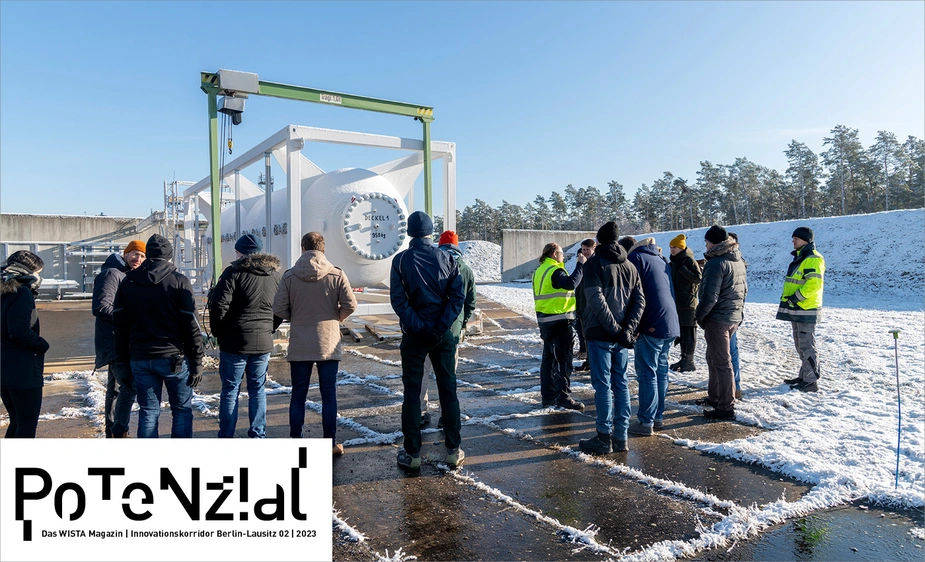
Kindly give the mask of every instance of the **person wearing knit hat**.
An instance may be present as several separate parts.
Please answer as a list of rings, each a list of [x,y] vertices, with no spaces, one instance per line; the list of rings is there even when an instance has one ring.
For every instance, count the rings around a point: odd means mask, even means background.
[[[463,281],[463,289],[465,298],[462,312],[454,323],[454,327],[459,323],[460,343],[466,339],[467,325],[475,310],[476,296],[476,288],[473,270],[463,260],[457,233],[451,230],[447,230],[440,235],[438,249],[450,254],[459,267],[459,274]],[[428,410],[428,392],[430,377],[430,373],[425,373],[420,394],[421,406],[421,425],[424,426],[430,423],[431,416]],[[442,417],[438,420],[437,427],[442,428]],[[458,368],[458,347],[456,353],[456,364]]]
[[[121,254],[113,253],[104,262],[99,273],[94,280],[92,300],[92,312],[95,317],[95,335],[94,340],[96,356],[95,369],[107,368],[107,380],[104,403],[104,433],[106,438],[124,438],[128,435],[131,412],[136,396],[130,377],[130,367],[123,363],[116,361],[114,332],[112,315],[116,292],[127,272],[138,268],[146,259],[146,243],[140,240],[132,240],[126,246]]]
[[[409,216],[407,234],[412,237],[407,249],[395,254],[392,260],[390,278],[390,303],[399,319],[402,335],[400,346],[403,390],[401,424],[404,442],[397,455],[397,464],[404,469],[419,471],[421,466],[421,387],[423,383],[425,358],[430,357],[435,372],[441,407],[446,453],[444,460],[452,470],[463,462],[465,454],[461,447],[460,410],[456,389],[456,350],[460,338],[461,322],[466,297],[458,264],[448,252],[442,251],[432,244],[433,221],[426,213],[416,211]]]
[[[263,241],[256,235],[249,233],[238,238],[234,246],[238,258],[226,267],[208,296],[209,324],[211,333],[217,340],[220,351],[219,374],[221,384],[218,438],[232,438],[235,434],[238,415],[239,393],[243,379],[248,393],[248,438],[266,438],[266,405],[265,386],[269,360],[274,344],[272,334],[278,326],[274,324],[273,304],[281,278],[280,261],[276,256],[262,253]]]
[[[189,279],[178,271],[172,261],[173,247],[165,237],[155,233],[145,243],[147,259],[138,267],[126,273],[116,292],[112,310],[115,339],[115,360],[125,365],[128,372],[126,378],[133,381],[139,407],[137,437],[142,438],[157,438],[162,391],[166,385],[172,417],[171,438],[192,438],[192,390],[201,382],[203,346],[196,304]]]
[[[628,259],[626,250],[617,243],[618,233],[614,224],[608,223],[598,233],[600,244],[585,265],[585,279],[581,282],[586,300],[581,320],[586,342],[596,409],[595,434],[589,438],[579,440],[578,447],[582,452],[598,454],[628,451],[627,443],[631,404],[626,370],[629,352],[635,345],[637,333],[646,303],[638,271]]]
[[[801,226],[792,233],[793,260],[788,267],[776,319],[790,321],[795,345],[799,355],[801,363],[797,376],[784,381],[793,389],[805,392],[815,392],[819,389],[817,382],[821,375],[815,341],[815,326],[822,319],[823,283],[826,267],[824,257],[816,249],[813,232],[809,227]]]
[[[706,356],[709,373],[707,397],[699,402],[713,407],[702,412],[707,419],[731,419],[735,417],[735,385],[730,350],[730,339],[743,320],[744,301],[748,291],[745,264],[736,242],[728,237],[726,230],[722,227],[715,225],[705,234],[705,244],[707,248],[698,297],[699,301],[695,312],[697,324],[703,329],[706,343]]]
[[[694,359],[697,341],[696,332],[697,325],[695,313],[698,302],[698,291],[702,276],[701,268],[696,259],[692,250],[686,243],[686,236],[682,233],[671,240],[669,261],[671,268],[675,302],[679,320],[681,335],[675,340],[674,345],[680,345],[681,358],[668,367],[672,370],[678,372],[691,372],[696,370]]]

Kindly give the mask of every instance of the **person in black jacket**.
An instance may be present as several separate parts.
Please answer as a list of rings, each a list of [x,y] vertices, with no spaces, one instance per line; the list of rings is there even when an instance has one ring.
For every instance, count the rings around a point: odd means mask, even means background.
[[[590,371],[590,365],[587,359],[587,349],[583,331],[581,324],[581,319],[586,302],[584,295],[583,287],[580,282],[575,292],[576,304],[576,311],[575,330],[578,337],[579,345],[578,355],[577,359],[583,361],[579,368],[575,370],[579,372],[586,372]],[[589,238],[582,241],[580,245],[579,251],[586,259],[590,259],[593,255],[597,244],[595,239]]]
[[[201,332],[196,316],[196,307],[189,279],[178,272],[172,263],[173,249],[169,241],[156,233],[146,241],[146,261],[138,268],[127,273],[116,294],[113,313],[116,343],[116,361],[130,362],[130,377],[133,377],[140,409],[138,438],[157,438],[162,392],[166,386],[172,414],[171,438],[192,438],[192,410],[191,403],[193,390],[201,380],[201,363],[203,352]]]
[[[48,342],[40,336],[40,328],[35,302],[35,297],[41,281],[40,273],[43,268],[43,260],[32,252],[21,250],[10,255],[0,274],[0,372],[0,398],[8,413],[10,422],[5,434],[5,438],[35,438],[41,408],[44,365],[44,357],[49,347]]]
[[[628,350],[634,347],[636,335],[646,302],[637,269],[628,261],[625,249],[617,244],[618,228],[614,222],[608,222],[600,228],[597,234],[599,245],[585,267],[584,293],[587,300],[582,319],[591,369],[591,381],[595,392],[596,420],[596,436],[579,441],[579,450],[602,454],[627,451],[627,435],[631,410],[627,376]]]
[[[671,371],[684,372],[696,371],[696,366],[694,362],[697,340],[696,333],[696,318],[695,311],[698,303],[697,296],[698,290],[702,277],[701,269],[691,249],[687,246],[686,237],[683,233],[673,238],[670,242],[672,281],[676,306],[678,314],[681,334],[674,344],[680,345],[681,356],[679,361],[670,365]]]
[[[143,241],[133,239],[125,248],[122,254],[114,253],[108,257],[94,281],[92,304],[92,312],[95,317],[95,370],[107,366],[107,381],[104,410],[105,434],[107,438],[125,438],[128,433],[132,406],[135,401],[135,390],[124,374],[129,367],[115,360],[115,342],[112,315],[114,299],[119,285],[124,278],[126,272],[141,265],[145,258],[145,245]]]
[[[457,263],[449,253],[440,250],[432,243],[433,224],[431,218],[420,210],[409,215],[407,233],[412,238],[408,248],[393,257],[390,276],[390,299],[392,307],[398,316],[403,335],[400,346],[404,395],[402,410],[403,447],[399,449],[397,463],[403,468],[419,470],[421,465],[421,408],[420,399],[425,357],[430,357],[435,374],[441,408],[447,453],[444,461],[453,469],[463,462],[464,453],[461,447],[459,403],[456,392],[456,349],[460,336],[461,322],[456,322],[462,312],[465,299],[462,280]]]
[[[264,248],[261,239],[252,234],[245,234],[234,243],[237,259],[224,270],[209,297],[210,328],[220,346],[220,363],[219,372],[222,383],[220,403],[218,438],[230,438],[234,436],[238,413],[238,397],[242,378],[246,372],[248,398],[249,438],[266,438],[266,405],[265,386],[269,360],[273,345],[274,320],[273,302],[280,280],[280,260],[275,256],[259,252]]]

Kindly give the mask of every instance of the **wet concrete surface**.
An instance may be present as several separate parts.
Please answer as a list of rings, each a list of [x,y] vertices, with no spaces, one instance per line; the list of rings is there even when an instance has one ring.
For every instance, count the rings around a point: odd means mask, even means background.
[[[712,550],[690,559],[697,562],[727,561],[736,560],[769,561],[789,560],[802,561],[921,561],[925,555],[922,538],[914,538],[909,529],[923,526],[923,515],[921,511],[889,511],[859,504],[855,504],[818,512],[786,523],[768,530],[759,537],[749,541],[739,542],[730,547]]]
[[[485,333],[460,347],[458,397],[466,419],[462,431],[467,460],[460,472],[443,471],[443,432],[435,428],[439,405],[432,380],[430,410],[435,420],[423,433],[425,463],[419,475],[406,473],[394,462],[402,439],[388,437],[400,430],[402,383],[398,340],[375,341],[367,332],[361,342],[346,341],[337,386],[339,413],[338,441],[348,443],[346,456],[334,459],[333,497],[338,517],[367,538],[361,542],[351,541],[342,529],[334,529],[334,560],[373,560],[401,553],[422,560],[610,560],[662,541],[692,539],[724,515],[725,509],[651,483],[653,479],[745,506],[800,498],[813,487],[750,464],[696,451],[677,443],[678,438],[721,443],[754,435],[764,430],[734,422],[707,422],[691,403],[703,390],[671,386],[664,430],[652,437],[630,437],[628,453],[591,457],[574,454],[579,439],[593,434],[595,411],[589,373],[573,375],[573,395],[587,404],[584,413],[541,408],[539,402],[539,348],[535,324],[494,303],[484,302]],[[820,512],[770,528],[754,539],[699,554],[695,560],[921,560],[923,541],[909,531],[924,524],[920,512],[888,512],[849,506]],[[45,373],[71,371],[93,357],[93,320],[88,303],[50,303],[40,309],[44,336],[52,343]],[[87,398],[87,379],[48,380],[45,388],[39,436],[97,438],[102,434],[101,413]],[[267,433],[269,438],[288,438],[290,368],[284,360],[273,359],[269,370]],[[213,438],[217,435],[220,382],[213,362],[196,391],[194,438]],[[305,413],[304,437],[321,437],[320,395],[315,374]],[[247,436],[247,394],[241,393],[236,438]],[[164,404],[159,425],[160,437],[169,437],[171,412]],[[591,546],[574,542],[585,529],[593,537]],[[394,329],[394,317],[375,320],[383,330]],[[0,426],[5,425],[6,411],[0,408]],[[137,412],[133,414],[131,434],[137,427]]]

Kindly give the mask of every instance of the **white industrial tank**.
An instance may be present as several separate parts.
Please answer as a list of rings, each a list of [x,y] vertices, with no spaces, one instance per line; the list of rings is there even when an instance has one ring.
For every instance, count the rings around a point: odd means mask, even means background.
[[[353,287],[371,286],[388,281],[392,256],[408,246],[407,227],[407,207],[395,186],[386,178],[366,169],[346,168],[302,180],[302,234],[312,231],[321,232],[325,240],[325,254],[329,261],[344,270]],[[285,268],[292,267],[285,250],[289,216],[287,191],[279,188],[272,193],[272,225],[266,229],[265,194],[241,201],[241,232],[235,232],[235,205],[230,205],[222,211],[222,260],[226,265],[235,259],[234,244],[239,236],[250,233],[260,236],[266,245],[268,235],[272,237],[270,251],[281,259]]]

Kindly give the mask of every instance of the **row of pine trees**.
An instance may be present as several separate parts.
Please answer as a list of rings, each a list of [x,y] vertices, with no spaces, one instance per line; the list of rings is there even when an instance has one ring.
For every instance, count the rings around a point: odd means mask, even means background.
[[[457,231],[461,240],[484,240],[500,244],[502,229],[571,230],[593,231],[608,220],[616,220],[622,232],[650,232],[684,230],[719,224],[727,225],[866,213],[922,207],[925,203],[925,141],[912,136],[901,142],[891,132],[879,131],[873,145],[865,149],[858,137],[858,130],[839,125],[824,140],[824,150],[818,155],[803,143],[793,140],[785,151],[789,166],[783,173],[740,157],[731,164],[715,164],[704,160],[692,181],[667,172],[650,184],[642,184],[630,203],[621,184],[614,180],[609,182],[604,192],[594,186],[577,188],[569,183],[562,192],[554,191],[547,197],[539,196],[522,206],[505,201],[498,207],[492,207],[480,199],[457,214]]]

